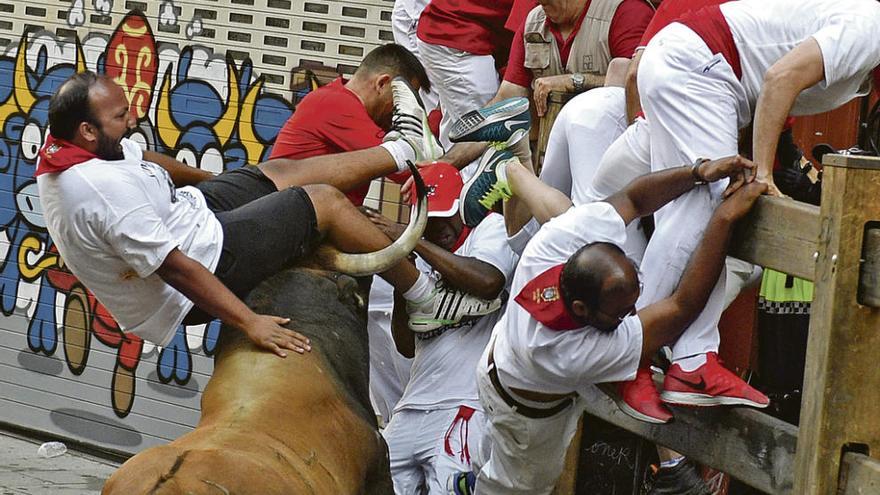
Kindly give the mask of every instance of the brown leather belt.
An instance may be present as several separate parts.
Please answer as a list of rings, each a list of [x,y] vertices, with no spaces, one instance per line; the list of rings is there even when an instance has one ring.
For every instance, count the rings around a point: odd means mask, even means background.
[[[533,419],[542,419],[551,417],[569,407],[573,403],[573,399],[570,395],[561,402],[552,407],[545,409],[534,408],[520,403],[511,396],[504,388],[500,382],[495,365],[493,353],[494,349],[490,349],[488,357],[488,375],[492,384],[504,402],[518,413],[526,417]]]

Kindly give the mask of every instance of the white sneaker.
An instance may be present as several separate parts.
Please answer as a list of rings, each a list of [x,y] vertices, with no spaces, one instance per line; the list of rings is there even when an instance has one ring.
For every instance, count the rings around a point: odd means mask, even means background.
[[[407,311],[409,315],[409,326],[412,331],[422,333],[458,323],[469,318],[484,316],[492,313],[501,307],[502,303],[500,298],[489,300],[480,299],[438,283],[427,298],[422,301],[416,302],[408,301],[407,306]]]
[[[397,76],[392,82],[392,93],[394,105],[392,119],[392,127],[385,136],[384,141],[391,141],[402,140],[411,146],[415,152],[416,162],[431,161],[439,159],[444,153],[443,148],[430,131],[426,113],[422,106],[418,95],[404,78]]]

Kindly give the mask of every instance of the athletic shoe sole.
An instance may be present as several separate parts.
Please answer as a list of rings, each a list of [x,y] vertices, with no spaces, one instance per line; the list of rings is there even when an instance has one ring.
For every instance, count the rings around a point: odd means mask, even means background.
[[[475,110],[468,112],[461,117],[458,121],[454,123],[449,133],[449,138],[451,142],[474,141],[488,141],[483,139],[475,139],[469,135],[477,132],[482,129],[498,122],[504,121],[529,112],[529,104],[527,99],[523,98],[519,98],[509,109],[505,108],[486,108],[479,110]],[[526,123],[530,124],[530,117],[526,116],[522,122],[516,122],[516,124],[522,123]],[[507,128],[511,133],[515,131],[509,127]]]
[[[770,403],[763,404],[739,397],[715,396],[697,393],[676,392],[665,391],[661,393],[661,399],[666,403],[683,406],[704,407],[709,407],[722,405],[731,406],[739,405],[757,408],[766,408]]]
[[[641,413],[630,406],[618,396],[616,392],[605,390],[604,383],[603,386],[598,386],[599,390],[606,394],[617,406],[622,412],[631,417],[640,421],[655,424],[667,424],[672,421],[673,417],[668,420],[664,420]],[[608,386],[614,386],[609,384],[608,384]]]

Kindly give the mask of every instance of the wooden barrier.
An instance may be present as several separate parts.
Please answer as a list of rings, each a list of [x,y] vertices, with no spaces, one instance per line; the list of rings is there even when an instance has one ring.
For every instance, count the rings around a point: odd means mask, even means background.
[[[741,259],[815,281],[800,429],[758,411],[744,408],[675,409],[676,420],[670,424],[657,426],[637,421],[621,413],[611,401],[603,397],[589,401],[588,413],[664,446],[670,447],[767,493],[809,495],[880,493],[880,419],[877,408],[880,403],[880,308],[868,306],[876,299],[862,297],[863,304],[858,304],[860,279],[863,292],[879,278],[880,246],[865,239],[876,240],[880,226],[880,158],[834,155],[825,157],[822,209],[781,198],[762,197],[736,230],[730,253]]]
[[[736,229],[731,256],[815,282],[815,296],[812,306],[800,430],[758,411],[745,409],[675,410],[676,420],[668,425],[656,426],[634,420],[619,412],[609,399],[590,401],[588,413],[660,444],[675,449],[767,493],[809,495],[880,493],[880,419],[877,408],[880,404],[880,311],[878,307],[880,268],[880,158],[832,155],[825,156],[822,208],[780,198],[763,197]],[[538,161],[541,165],[553,122],[570,95],[552,92],[548,100],[548,115],[541,121],[538,145]],[[574,493],[575,484],[570,476],[558,485],[555,494]],[[569,449],[568,473],[578,454]]]

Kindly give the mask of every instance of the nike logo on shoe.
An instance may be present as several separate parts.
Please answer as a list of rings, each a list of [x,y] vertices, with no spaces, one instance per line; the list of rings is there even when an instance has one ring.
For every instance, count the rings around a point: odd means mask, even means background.
[[[522,124],[527,124],[528,122],[529,121],[521,120],[516,120],[512,121],[505,121],[504,124],[505,128],[510,131],[514,130],[513,127]]]
[[[705,378],[701,376],[699,382],[692,382],[678,377],[674,375],[670,375],[670,377],[696,390],[706,390],[706,385]]]

